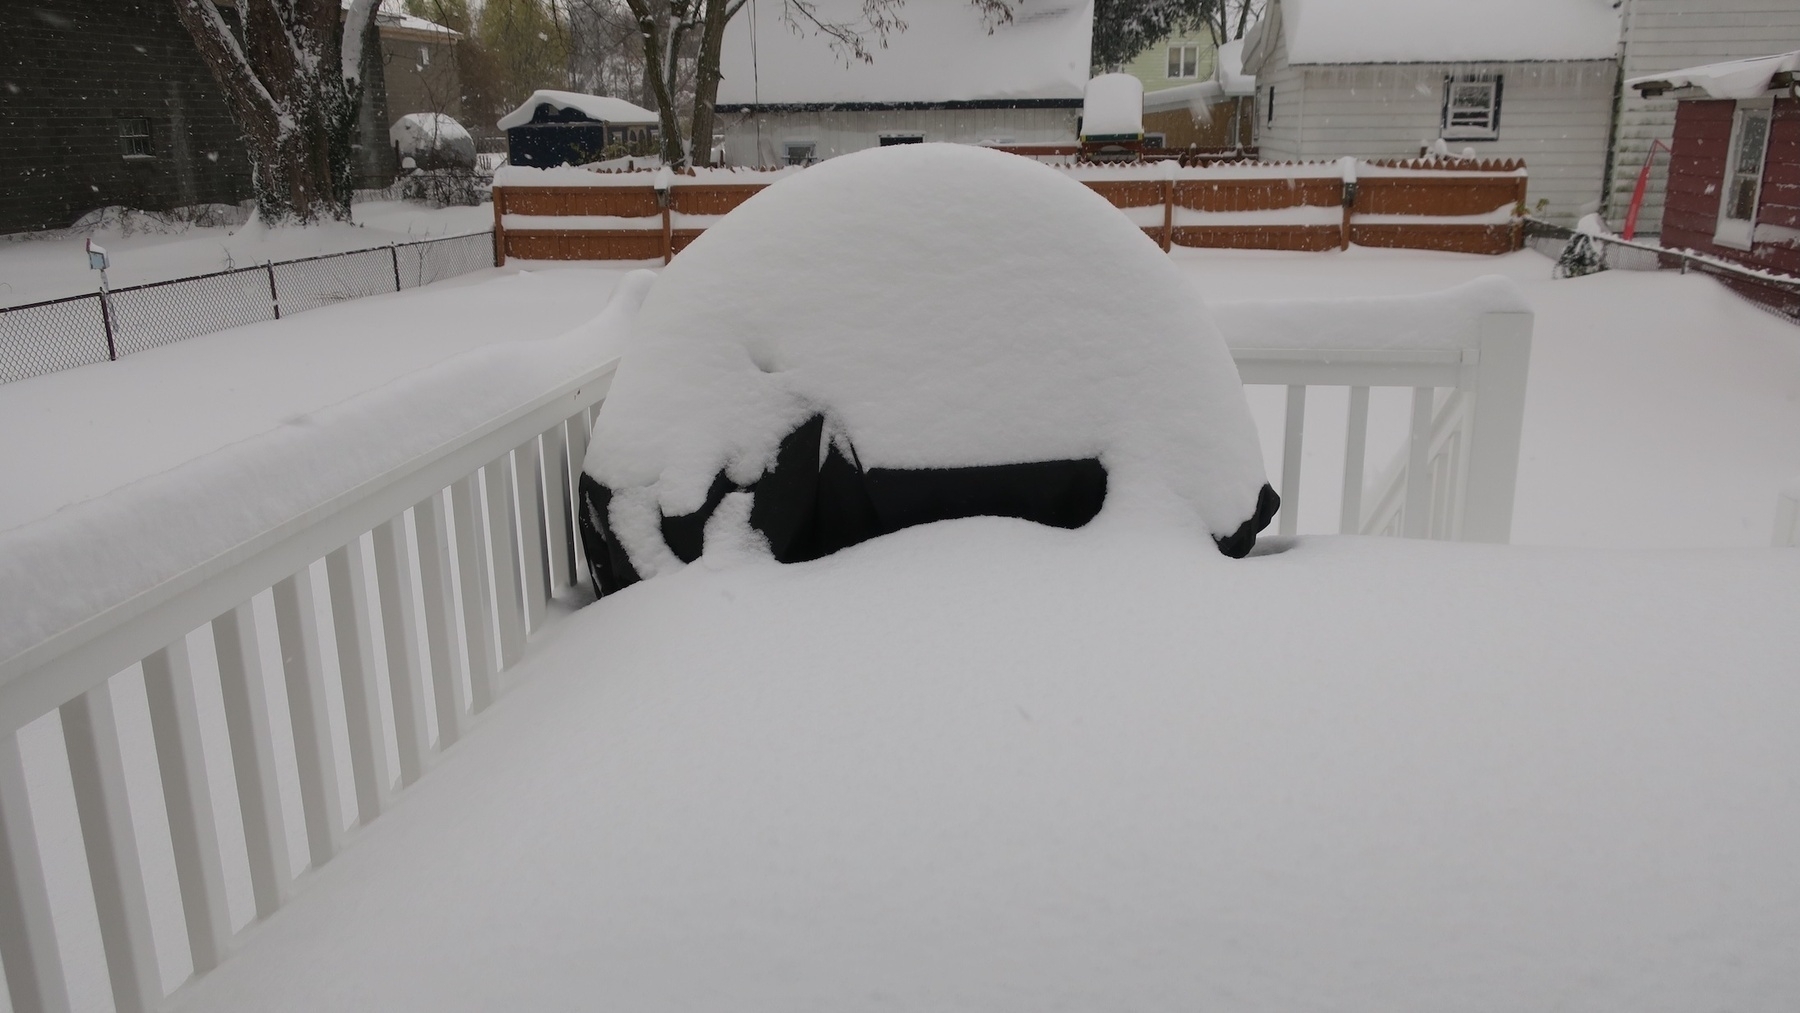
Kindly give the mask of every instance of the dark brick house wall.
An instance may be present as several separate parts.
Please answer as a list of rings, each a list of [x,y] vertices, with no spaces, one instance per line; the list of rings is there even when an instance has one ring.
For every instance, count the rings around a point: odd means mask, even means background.
[[[1764,232],[1747,252],[1713,242],[1722,197],[1736,103],[1728,100],[1683,100],[1678,103],[1661,240],[1666,247],[1691,249],[1750,266],[1800,276],[1800,246],[1791,239],[1765,236],[1772,231],[1800,230],[1800,101],[1779,97],[1774,104],[1755,225]]]
[[[252,194],[245,146],[214,81],[167,0],[0,0],[0,233],[63,227],[94,209],[114,204],[156,210],[203,203],[242,201]],[[150,132],[149,157],[128,157],[120,121],[147,120]]]

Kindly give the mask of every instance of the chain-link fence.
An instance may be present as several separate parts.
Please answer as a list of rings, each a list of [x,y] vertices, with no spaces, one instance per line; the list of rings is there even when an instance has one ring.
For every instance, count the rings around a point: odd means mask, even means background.
[[[494,265],[492,232],[486,232],[299,259],[115,289],[111,291],[0,308],[0,384],[98,362],[244,324],[274,319],[337,302],[416,287]]]
[[[1628,270],[1632,271],[1677,270],[1684,274],[1693,271],[1708,274],[1718,279],[1729,289],[1759,308],[1790,321],[1800,322],[1800,279],[1782,277],[1687,251],[1670,249],[1607,235],[1590,235],[1589,239],[1600,270]],[[1525,233],[1525,245],[1553,259],[1561,257],[1575,233],[1573,229],[1527,218]]]

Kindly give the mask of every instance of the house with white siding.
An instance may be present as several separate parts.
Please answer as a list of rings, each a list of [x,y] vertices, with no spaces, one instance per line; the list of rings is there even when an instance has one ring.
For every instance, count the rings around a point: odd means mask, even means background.
[[[1623,76],[1639,80],[1679,69],[1800,49],[1800,3],[1795,0],[1623,0]],[[1656,141],[1668,145],[1675,129],[1677,97],[1672,93],[1645,95],[1626,87],[1621,95],[1615,128],[1606,213],[1610,226],[1621,228],[1639,175]],[[1639,234],[1660,235],[1669,161],[1667,152],[1656,153],[1637,225]]]
[[[908,4],[903,13],[906,27],[867,47],[872,60],[865,62],[808,23],[796,23],[790,8],[776,1],[750,5],[728,23],[721,53],[721,78],[716,107],[726,163],[741,166],[802,164],[879,145],[933,141],[1008,144],[1074,144],[1089,70],[1094,0],[1015,0],[1012,20],[994,25],[966,0]],[[862,0],[816,0],[819,21],[853,23],[864,17]]]
[[[1605,188],[1613,105],[1619,77],[1620,12],[1611,0],[1271,0],[1264,18],[1246,39],[1243,71],[1255,75],[1262,160],[1415,157],[1434,147],[1486,159],[1524,159],[1530,175],[1528,204],[1549,218],[1570,220],[1600,208]]]

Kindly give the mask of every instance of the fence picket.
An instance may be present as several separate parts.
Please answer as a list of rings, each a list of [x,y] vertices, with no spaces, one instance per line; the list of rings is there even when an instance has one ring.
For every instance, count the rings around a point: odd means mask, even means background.
[[[290,867],[276,775],[270,719],[261,664],[259,641],[251,599],[220,615],[212,623],[222,693],[257,917],[268,918],[286,901],[290,886]]]
[[[143,873],[126,791],[124,763],[109,682],[104,682],[60,706],[72,782],[115,1008],[121,1013],[143,1013],[158,1004],[162,993]]]
[[[0,735],[0,952],[13,1013],[68,1013],[70,1005],[35,827],[16,732]]]
[[[186,636],[144,658],[142,666],[190,951],[196,975],[217,966],[228,948],[231,930],[215,816],[200,735],[196,693]]]
[[[336,758],[330,735],[316,606],[310,565],[275,585],[273,590],[277,629],[296,755],[311,868],[317,869],[329,861],[339,849],[342,833]]]
[[[366,826],[386,807],[391,778],[388,769],[370,618],[370,604],[360,536],[326,556],[327,579],[345,708],[346,728],[360,825]]]

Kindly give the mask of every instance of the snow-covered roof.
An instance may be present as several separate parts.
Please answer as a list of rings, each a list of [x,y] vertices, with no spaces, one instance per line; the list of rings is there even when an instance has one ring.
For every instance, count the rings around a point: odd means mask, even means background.
[[[1628,86],[1648,94],[1685,88],[1699,89],[1713,99],[1745,99],[1761,97],[1776,86],[1773,79],[1780,74],[1793,74],[1800,70],[1800,51],[1776,55],[1717,63],[1635,78],[1626,82]]]
[[[723,44],[719,105],[885,104],[1055,100],[1073,107],[1082,99],[1090,65],[1093,0],[1015,0],[1013,21],[990,27],[980,10],[966,0],[931,0],[907,5],[901,13],[907,30],[888,35],[885,47],[870,42],[871,64],[856,60],[810,27],[799,31],[782,21],[783,3],[767,2],[743,11],[728,24]],[[863,0],[817,0],[818,16],[825,21],[858,21]]]
[[[426,33],[445,36],[451,39],[461,38],[463,34],[445,26],[406,12],[391,0],[384,0],[375,13],[378,29],[397,28]],[[351,5],[351,0],[340,0],[341,9],[348,10]]]
[[[1238,39],[1220,45],[1216,51],[1215,78],[1225,96],[1230,97],[1253,96],[1256,92],[1255,75],[1244,73],[1244,59],[1245,39]]]
[[[575,110],[592,119],[618,125],[657,125],[660,121],[657,113],[618,98],[552,90],[538,90],[522,105],[498,121],[498,128],[504,130],[529,124],[540,105],[548,104],[558,108]]]
[[[1123,73],[1111,73],[1097,76],[1088,82],[1083,103],[1082,130],[1083,137],[1105,137],[1134,136],[1143,134],[1144,88],[1139,78]]]
[[[1143,93],[1143,110],[1147,113],[1168,111],[1178,109],[1198,110],[1221,100],[1225,95],[1217,81],[1204,81]]]
[[[1287,45],[1290,64],[1403,63],[1597,60],[1615,57],[1620,39],[1620,14],[1611,0],[1306,0],[1275,0],[1281,16],[1277,19]]]

